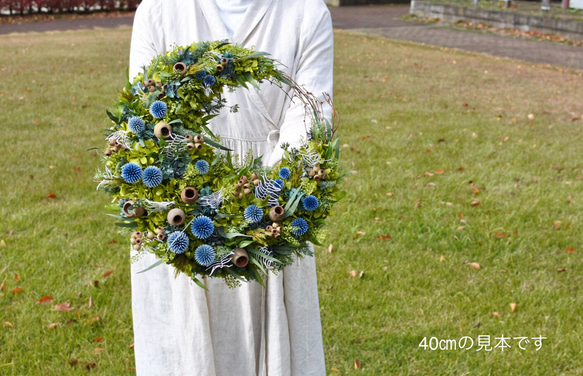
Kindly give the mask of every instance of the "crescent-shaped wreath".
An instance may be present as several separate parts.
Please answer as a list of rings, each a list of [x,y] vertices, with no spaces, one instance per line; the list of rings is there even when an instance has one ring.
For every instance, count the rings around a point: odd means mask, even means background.
[[[263,284],[263,278],[269,270],[276,272],[294,261],[294,256],[313,255],[307,243],[321,244],[325,237],[324,225],[334,203],[344,196],[337,186],[341,179],[338,160],[339,150],[336,122],[323,118],[321,103],[277,68],[277,63],[264,52],[259,52],[222,41],[195,43],[186,47],[178,47],[157,57],[122,90],[119,100],[107,113],[113,124],[105,131],[107,144],[103,157],[103,169],[97,173],[98,188],[113,196],[112,208],[120,225],[130,230],[132,248],[136,253],[151,252],[159,258],[158,264],[166,263],[189,276],[204,288],[199,276],[220,277],[231,287],[253,279]],[[235,163],[230,153],[206,125],[227,105],[221,95],[224,87],[259,87],[258,83],[267,80],[278,85],[291,85],[294,98],[306,105],[306,113],[311,119],[307,135],[299,147],[284,146],[284,155],[277,167],[265,167],[260,158],[247,158],[243,163]]]

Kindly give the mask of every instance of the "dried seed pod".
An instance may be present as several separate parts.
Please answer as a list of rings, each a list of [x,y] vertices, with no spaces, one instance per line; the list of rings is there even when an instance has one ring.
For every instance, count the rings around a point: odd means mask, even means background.
[[[251,190],[249,188],[245,188],[243,191],[245,195],[246,194],[247,195],[251,193]]]
[[[132,232],[131,236],[137,238],[142,238],[143,235],[142,232],[138,231],[133,231],[135,232]]]
[[[117,143],[117,139],[113,138],[109,140],[109,145],[111,146],[115,146]]]
[[[253,173],[251,176],[251,180],[255,180],[259,179],[259,175],[257,173]]]
[[[134,250],[137,251],[141,250],[141,246],[142,248],[141,244],[134,244],[133,247]]]
[[[178,208],[174,208],[169,211],[167,217],[168,223],[175,226],[179,226],[184,223],[185,219],[185,215],[184,211]]]
[[[195,146],[196,145],[190,142],[188,142],[186,148],[187,146],[187,150],[191,151],[194,150]]]
[[[241,179],[244,183],[248,181],[248,177],[244,175],[242,177],[241,175],[240,181]]]
[[[314,175],[314,180],[318,182],[322,180],[321,176],[320,175],[316,175],[315,177]]]
[[[200,150],[202,148],[202,144],[200,143],[196,143],[195,142],[194,147],[196,150]]]
[[[172,130],[172,126],[169,124],[165,122],[159,122],[154,128],[154,132],[155,136],[159,139],[163,138],[166,139],[170,138]]]
[[[253,179],[253,183],[256,187],[257,186],[260,184],[260,180],[259,179],[255,179],[254,181]]]
[[[269,226],[266,226],[266,231],[271,232],[273,231],[273,227],[271,225],[267,225]]]
[[[148,89],[149,92],[154,92],[156,89],[156,87],[154,86],[149,86]]]
[[[187,187],[182,190],[181,194],[181,198],[184,203],[189,204],[196,202],[197,198],[199,197],[198,192],[195,188],[191,187]]]
[[[111,147],[111,151],[114,153],[117,153],[119,151],[119,147],[116,145],[115,145]]]
[[[204,143],[204,137],[200,135],[197,135],[194,137],[194,141],[197,143],[202,143],[200,144]]]
[[[164,233],[160,233],[158,234],[157,235],[157,239],[160,241],[164,241],[165,237]]]
[[[149,231],[147,233],[147,238],[151,240],[155,239],[157,234],[155,232]]]
[[[223,71],[224,69],[223,65],[220,64],[216,66],[216,70],[218,74],[219,73]]]
[[[220,61],[221,66],[222,65],[224,65],[228,64],[229,61],[228,58],[223,57]]]
[[[179,74],[184,75],[187,71],[187,65],[182,62],[177,62],[173,67],[174,72]]]
[[[154,81],[153,79],[149,79],[145,81],[144,82],[145,86],[152,86],[154,85]]]
[[[106,148],[105,155],[107,156],[111,156],[113,152],[112,151],[109,147],[107,150]]]
[[[143,243],[143,239],[141,238],[136,238],[135,240],[135,244],[138,245],[142,245]]]
[[[275,222],[279,222],[283,218],[284,214],[284,208],[278,205],[271,208],[268,215],[271,221]]]
[[[123,213],[129,218],[140,217],[144,215],[145,213],[145,209],[141,207],[137,207],[132,209],[129,208],[134,204],[134,201],[130,200],[125,202],[122,208]]]
[[[239,267],[244,267],[248,265],[249,259],[247,251],[241,248],[235,248],[234,251],[232,258],[234,264]]]
[[[184,137],[189,140],[193,139],[193,137],[189,134],[188,134]]]
[[[164,232],[164,228],[160,227],[159,226],[156,230],[156,233],[159,234]]]

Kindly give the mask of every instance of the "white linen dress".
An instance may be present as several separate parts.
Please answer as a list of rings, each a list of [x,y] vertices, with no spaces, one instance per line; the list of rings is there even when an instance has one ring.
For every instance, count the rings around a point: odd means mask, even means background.
[[[157,261],[153,255],[147,254],[132,265],[132,301],[137,375],[174,376],[322,376],[326,375],[321,328],[314,257],[303,257],[276,275],[270,274],[265,282],[265,288],[254,282],[232,289],[227,288],[222,279],[205,278],[206,291],[196,285],[185,275],[175,276],[174,269],[163,264],[143,273],[139,273]],[[280,68],[317,96],[332,92],[333,37],[330,15],[322,0],[253,0],[231,38],[213,0],[143,0],[136,13],[130,53],[130,77],[134,77],[155,56],[177,45],[188,45],[195,41],[230,39],[245,46],[268,52],[284,65]],[[229,104],[240,104],[239,113],[225,112],[213,120],[212,130],[221,136],[222,143],[243,156],[250,149],[256,155],[263,155],[265,164],[273,164],[281,159],[281,143],[297,144],[306,131],[307,120],[301,103],[290,100],[288,93],[269,83],[262,83],[260,91],[241,89],[225,94]]]

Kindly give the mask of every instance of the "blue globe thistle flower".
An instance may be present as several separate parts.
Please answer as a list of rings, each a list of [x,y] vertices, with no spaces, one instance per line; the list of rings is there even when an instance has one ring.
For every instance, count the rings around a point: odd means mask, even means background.
[[[195,167],[199,172],[202,175],[206,174],[209,171],[210,167],[209,163],[207,161],[203,160],[200,160],[196,162]]]
[[[167,239],[167,243],[170,250],[171,251],[176,254],[181,254],[185,252],[188,248],[189,244],[189,240],[188,236],[184,233],[180,231],[175,231],[170,234]]]
[[[147,187],[152,188],[157,186],[161,184],[163,179],[162,171],[157,167],[153,166],[151,166],[146,168],[143,172],[143,176],[142,177],[143,182]]]
[[[166,115],[167,111],[167,106],[164,102],[160,101],[155,101],[150,107],[150,112],[153,117],[159,119],[161,119]]]
[[[136,133],[140,133],[144,131],[145,129],[145,123],[140,117],[137,116],[131,117],[128,122],[128,126],[131,132]]]
[[[195,218],[191,225],[192,234],[199,239],[205,239],[211,236],[214,231],[214,226],[213,221],[209,218],[205,216],[200,216]]]
[[[280,178],[284,179],[288,179],[289,178],[291,173],[289,169],[290,168],[284,167],[280,169],[279,174]]]
[[[302,202],[304,207],[307,211],[312,211],[316,209],[319,205],[319,201],[318,200],[315,196],[311,195],[305,197]]]
[[[133,184],[141,180],[142,176],[142,170],[140,166],[138,164],[134,163],[128,163],[122,166],[121,175],[122,179],[126,181],[127,183],[132,184]]]
[[[284,185],[284,183],[282,179],[277,179],[273,182],[273,186],[278,189],[280,190],[283,189]]]
[[[246,220],[250,221],[255,223],[260,222],[263,217],[264,213],[263,210],[255,205],[250,205],[245,209],[244,214],[244,216]]]
[[[195,251],[195,259],[200,265],[205,266],[209,266],[214,260],[215,256],[215,252],[214,248],[206,244],[199,246]]]
[[[208,75],[204,77],[204,84],[207,86],[212,86],[216,83],[216,79],[215,77],[211,75]]]
[[[297,236],[300,236],[306,233],[309,227],[307,222],[302,218],[296,218],[298,219],[294,219],[291,223],[292,228],[293,227],[292,233]]]
[[[198,80],[202,80],[206,77],[207,73],[204,69],[194,74],[195,78],[200,79]]]

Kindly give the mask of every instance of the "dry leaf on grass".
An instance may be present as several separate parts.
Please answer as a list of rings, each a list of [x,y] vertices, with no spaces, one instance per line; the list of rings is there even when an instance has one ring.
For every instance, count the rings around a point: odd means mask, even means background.
[[[58,328],[61,324],[59,323],[52,323],[48,325],[48,329],[50,330]]]
[[[466,262],[467,265],[470,266],[476,270],[480,270],[480,268],[481,268],[479,264],[474,262]]]
[[[445,261],[445,257],[443,256],[440,257],[440,262],[444,262]]]
[[[335,368],[331,368],[330,371],[336,373],[341,373],[341,371]]]
[[[365,234],[365,232],[363,231],[357,231],[356,234],[356,236],[364,236]]]
[[[35,302],[38,304],[47,304],[53,301],[53,297],[49,295],[46,295],[40,298],[40,299]]]
[[[100,354],[104,352],[105,352],[105,348],[96,348],[92,351],[96,354]]]
[[[103,278],[106,278],[110,276],[114,271],[115,270],[108,270],[110,271],[106,271],[103,275]]]
[[[55,305],[54,309],[55,311],[59,311],[68,312],[74,310],[75,308],[71,306],[69,302],[65,302]]]
[[[516,303],[510,303],[510,309],[512,313],[514,313],[516,309]]]
[[[351,270],[349,273],[349,274],[351,277],[355,277],[357,276],[357,272],[355,270]]]
[[[333,244],[330,244],[328,248],[328,252],[331,253],[332,253],[333,249]]]
[[[13,324],[10,322],[7,321],[3,322],[4,325],[9,327],[12,328],[13,328]]]
[[[497,312],[492,312],[492,316],[497,317],[495,318],[499,318],[502,316]]]
[[[17,287],[15,288],[11,291],[15,294],[19,293],[23,291],[23,289],[19,287]]]
[[[361,368],[361,364],[360,360],[356,359],[354,362],[354,369],[357,370]]]

